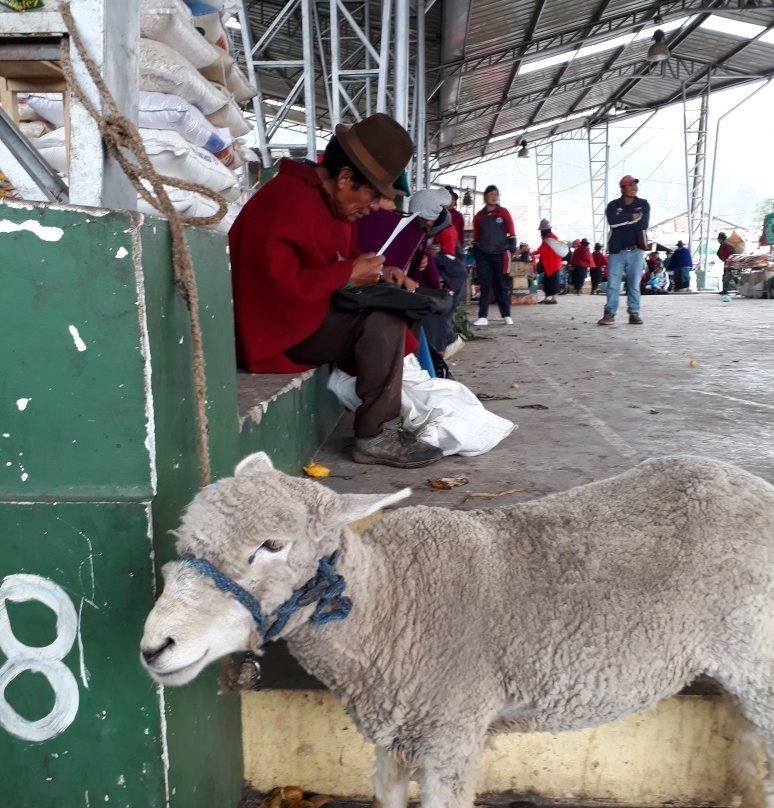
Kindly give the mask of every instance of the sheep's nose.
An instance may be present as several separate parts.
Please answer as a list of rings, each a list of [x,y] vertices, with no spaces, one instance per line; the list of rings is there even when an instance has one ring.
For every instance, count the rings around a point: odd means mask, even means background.
[[[156,659],[167,649],[175,645],[174,638],[168,637],[158,648],[151,650],[144,650],[141,652],[143,658],[147,664],[151,664]]]

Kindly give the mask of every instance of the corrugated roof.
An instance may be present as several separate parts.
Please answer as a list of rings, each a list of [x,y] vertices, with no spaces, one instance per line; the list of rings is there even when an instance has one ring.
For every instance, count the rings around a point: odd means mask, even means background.
[[[567,131],[660,108],[686,97],[694,98],[709,89],[718,90],[774,76],[774,0],[507,0],[436,0],[426,15],[427,92],[437,89],[427,104],[429,150],[436,168],[458,168],[514,151],[522,137],[533,144]],[[247,2],[254,41],[258,40],[285,4],[278,2]],[[269,49],[285,58],[301,55],[299,26],[287,21]],[[381,2],[346,3],[349,12],[371,20],[370,40],[378,44]],[[301,73],[290,69],[262,82],[265,96],[283,98]],[[652,63],[647,60],[653,30],[662,25],[671,55],[666,62]],[[350,36],[342,42],[342,53],[352,67],[364,67],[365,52],[357,38]],[[320,61],[317,80],[317,121],[324,129],[330,125]],[[754,39],[733,33],[734,20],[756,26]],[[327,31],[329,3],[313,3],[323,32]],[[732,21],[721,32],[701,26],[713,15]],[[595,53],[566,57],[587,46],[599,46]],[[363,109],[363,92],[353,100]]]

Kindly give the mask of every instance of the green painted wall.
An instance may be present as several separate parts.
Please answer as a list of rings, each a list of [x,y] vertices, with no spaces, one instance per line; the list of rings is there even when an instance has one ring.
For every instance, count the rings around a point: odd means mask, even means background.
[[[327,368],[321,368],[311,376],[285,392],[275,400],[269,402],[258,423],[249,418],[243,423],[239,439],[239,456],[243,457],[258,450],[267,451],[275,467],[290,474],[300,474],[302,465],[307,463],[332,430],[341,415],[342,406],[327,388],[329,373]]]
[[[188,319],[184,303],[174,292],[166,224],[149,218],[143,226],[130,214],[0,204],[0,498],[0,805],[12,808],[66,808],[103,804],[149,808],[166,805],[195,808],[236,806],[241,789],[242,763],[238,697],[217,695],[217,667],[188,687],[159,693],[138,662],[138,646],[144,620],[154,600],[157,566],[174,553],[169,531],[198,486],[195,414]],[[230,473],[239,455],[229,275],[223,235],[191,230],[190,237],[200,291],[206,357],[213,476]]]

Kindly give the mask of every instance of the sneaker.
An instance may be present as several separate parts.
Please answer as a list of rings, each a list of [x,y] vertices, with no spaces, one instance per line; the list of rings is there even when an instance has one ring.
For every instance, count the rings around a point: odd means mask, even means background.
[[[639,312],[629,312],[629,324],[643,324],[643,321],[640,316]]]
[[[488,319],[485,317],[479,317],[478,319],[473,322],[473,326],[488,326]]]
[[[461,336],[457,336],[456,340],[448,345],[445,350],[443,355],[445,360],[449,359],[457,353],[464,347],[465,343]]]
[[[513,321],[511,317],[507,316],[503,318],[503,324],[506,325],[513,325]]]
[[[609,312],[605,311],[603,317],[599,320],[597,324],[601,326],[614,325],[615,321],[615,316]]]
[[[443,454],[442,450],[416,438],[414,434],[393,425],[385,425],[380,433],[370,438],[356,438],[352,453],[353,461],[365,464],[378,464],[407,469],[424,467],[433,463],[442,458]]]

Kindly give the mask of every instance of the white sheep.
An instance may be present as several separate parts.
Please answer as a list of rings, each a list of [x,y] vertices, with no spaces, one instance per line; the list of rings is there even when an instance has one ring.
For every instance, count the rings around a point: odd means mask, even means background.
[[[470,511],[410,506],[390,512],[360,537],[347,525],[407,496],[407,490],[389,495],[339,495],[316,482],[284,476],[261,453],[242,460],[234,476],[205,487],[190,504],[177,534],[179,551],[189,560],[166,564],[164,591],[148,618],[141,646],[143,663],[156,681],[173,686],[191,681],[206,664],[229,652],[259,648],[275,611],[307,582],[313,591],[279,632],[297,659],[340,698],[364,736],[376,745],[375,804],[384,808],[406,808],[410,772],[417,770],[423,808],[471,808],[478,763],[488,735],[500,731],[561,731],[602,724],[650,707],[702,673],[717,679],[740,707],[739,772],[750,781],[741,787],[745,805],[774,807],[774,777],[753,762],[774,759],[774,486],[738,468],[718,461],[682,456],[651,460],[619,476],[508,508]],[[318,606],[320,571],[333,588]],[[339,618],[322,623],[310,618],[316,609]],[[334,574],[326,560],[338,549]]]

